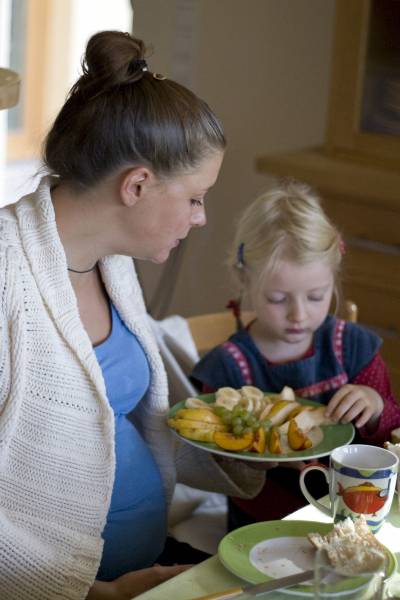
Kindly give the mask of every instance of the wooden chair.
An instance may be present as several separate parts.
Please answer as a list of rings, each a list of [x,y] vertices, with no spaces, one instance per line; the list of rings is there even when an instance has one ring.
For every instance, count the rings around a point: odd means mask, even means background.
[[[357,322],[358,318],[358,308],[356,304],[351,300],[347,300],[345,303],[345,319],[351,322]]]
[[[197,349],[200,355],[204,353],[227,340],[236,330],[236,322],[232,312],[228,311],[205,314],[188,317],[187,320],[191,333]],[[242,318],[243,324],[246,325],[254,318],[254,313],[247,311],[243,311]]]
[[[188,317],[187,320],[191,333],[197,349],[200,355],[204,353],[227,340],[236,330],[236,323],[232,312],[228,311],[205,314]],[[344,304],[344,318],[353,322],[357,322],[358,312],[357,306],[352,300],[347,300]],[[243,325],[247,325],[255,317],[254,313],[250,311],[243,311],[242,316]]]

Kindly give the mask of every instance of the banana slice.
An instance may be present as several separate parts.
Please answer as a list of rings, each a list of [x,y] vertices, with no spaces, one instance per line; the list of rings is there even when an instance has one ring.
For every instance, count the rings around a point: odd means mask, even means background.
[[[198,398],[192,397],[190,397],[185,400],[185,407],[190,408],[210,408],[210,404],[209,404],[202,400]]]
[[[214,413],[212,409],[208,406],[207,408],[183,408],[178,410],[175,414],[175,419],[188,419],[202,422],[218,424],[222,424],[222,420],[218,415]]]
[[[256,416],[258,416],[264,406],[263,400],[259,398],[254,398],[253,401],[253,414]]]
[[[281,399],[284,400],[295,401],[295,396],[294,391],[291,387],[287,386],[283,386],[285,387],[281,390],[280,395]]]
[[[254,386],[246,385],[248,386],[242,386],[240,390],[241,396],[247,398],[251,398],[252,400],[259,399],[261,400],[264,396],[264,392],[258,388]]]
[[[263,400],[264,396],[264,392],[258,388],[254,386],[242,386],[240,391],[242,398],[242,405],[246,407],[249,412],[253,412],[256,416],[260,413],[264,406]],[[243,398],[248,401],[247,403],[243,402]]]
[[[215,404],[217,406],[222,406],[230,410],[231,410],[239,403],[241,399],[241,395],[238,391],[233,388],[229,387],[222,387],[217,390],[215,396],[216,397]]]
[[[265,403],[264,407],[260,412],[259,417],[258,417],[260,421],[265,420],[268,416],[268,415],[272,408],[274,404],[268,397],[265,397]]]
[[[220,431],[225,432],[227,429],[225,425],[221,424],[211,423],[181,418],[171,418],[167,420],[170,427],[179,431],[182,429],[194,429],[212,431]]]
[[[247,412],[252,413],[254,409],[254,403],[252,399],[247,397],[242,397],[240,401],[240,405],[244,407]]]

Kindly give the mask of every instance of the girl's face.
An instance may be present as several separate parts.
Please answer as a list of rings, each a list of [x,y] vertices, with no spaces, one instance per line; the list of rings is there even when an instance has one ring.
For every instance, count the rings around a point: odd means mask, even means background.
[[[220,169],[223,157],[223,152],[216,152],[203,160],[195,170],[169,178],[156,180],[154,186],[143,202],[139,202],[134,214],[136,232],[131,238],[134,244],[131,254],[136,258],[148,260],[157,263],[163,263],[168,257],[172,249],[178,246],[181,240],[186,238],[192,227],[200,227],[206,225],[206,216],[204,202],[207,191],[214,185]]]
[[[266,339],[273,342],[283,342],[287,344],[296,344],[305,342],[312,339],[312,335],[323,322],[328,313],[334,287],[334,277],[331,268],[318,260],[305,265],[300,265],[290,261],[282,260],[274,272],[265,276],[262,280],[254,281],[251,287],[251,297],[254,309],[256,313],[259,325]]]

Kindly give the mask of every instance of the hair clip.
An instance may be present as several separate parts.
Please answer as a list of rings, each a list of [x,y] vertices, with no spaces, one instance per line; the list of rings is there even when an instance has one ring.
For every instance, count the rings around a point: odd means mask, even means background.
[[[340,237],[339,242],[339,250],[341,255],[344,256],[346,252],[346,246],[344,241],[342,237]]]
[[[131,68],[134,72],[138,70],[140,70],[144,72],[148,72],[148,67],[147,63],[145,59],[141,59],[135,58],[130,63]]]
[[[156,79],[161,81],[166,79],[167,77],[162,74],[158,73],[152,73],[154,79]]]
[[[243,242],[239,244],[237,251],[237,259],[236,266],[238,269],[242,269],[245,267],[244,254],[244,244]]]

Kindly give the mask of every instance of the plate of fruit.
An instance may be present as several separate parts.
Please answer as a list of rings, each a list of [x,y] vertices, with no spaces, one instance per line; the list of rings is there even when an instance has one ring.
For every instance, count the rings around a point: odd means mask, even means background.
[[[336,447],[350,443],[353,439],[355,432],[353,424],[337,424],[325,416],[325,406],[313,401],[295,396],[292,388],[286,387],[278,394],[265,392],[253,386],[244,386],[239,389],[224,387],[211,394],[206,394],[187,399],[173,406],[167,414],[167,424],[180,439],[203,450],[225,456],[234,456],[245,460],[260,461],[269,460],[279,462],[312,459],[328,455]]]

